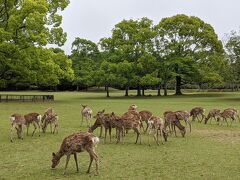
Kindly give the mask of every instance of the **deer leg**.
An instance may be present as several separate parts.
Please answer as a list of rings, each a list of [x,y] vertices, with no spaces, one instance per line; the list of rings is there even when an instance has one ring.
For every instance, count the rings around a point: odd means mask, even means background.
[[[68,165],[68,163],[70,159],[70,154],[68,154],[66,158],[66,165],[65,163],[64,174],[63,172],[64,176],[66,174],[66,170]]]
[[[10,130],[10,141],[13,142],[13,131],[16,127],[16,125],[12,123],[12,126]]]
[[[149,127],[149,125],[146,121],[147,126],[145,130],[146,133]]]
[[[88,173],[90,173],[90,169],[92,164],[93,159],[93,155],[89,153],[90,157],[90,161],[89,166],[87,172]]]
[[[106,140],[107,130],[108,130],[105,126],[105,130],[104,141],[105,144]]]
[[[110,141],[111,143],[111,127],[109,127],[109,131]]]
[[[39,137],[40,135],[40,123],[38,121],[37,126],[38,124]]]
[[[190,129],[190,133],[191,131],[191,123],[188,119],[187,122],[188,122]]]
[[[34,129],[32,133],[32,137],[33,136],[37,128],[37,126],[35,122],[33,122]]]
[[[154,136],[155,142],[156,140],[157,145],[159,145],[158,141],[158,137],[157,139],[156,136],[158,133],[155,132],[153,138]]]
[[[102,136],[102,131],[103,127],[101,125],[100,130],[100,134],[99,138],[103,137]]]
[[[50,130],[52,134],[52,123],[50,123]]]
[[[27,137],[29,135],[28,133],[29,129],[29,125],[31,124],[27,124]]]
[[[173,126],[174,129],[175,137],[177,137],[176,132],[175,123]]]
[[[83,123],[83,113],[82,115],[82,119],[80,125],[81,127]]]
[[[74,152],[74,157],[76,165],[77,172],[79,172],[79,170],[77,158],[77,154],[75,153]]]
[[[151,130],[149,130],[148,135],[148,145],[151,146],[150,142],[150,138]]]

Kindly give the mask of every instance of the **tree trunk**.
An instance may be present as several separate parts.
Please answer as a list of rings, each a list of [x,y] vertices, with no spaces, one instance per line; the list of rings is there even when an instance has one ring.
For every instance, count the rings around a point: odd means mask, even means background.
[[[141,96],[141,90],[139,85],[137,88],[137,96]]]
[[[167,96],[167,84],[165,82],[164,87],[164,96]]]
[[[79,85],[77,85],[77,89],[75,90],[79,91]]]
[[[125,96],[128,96],[128,92],[129,88],[130,87],[126,86],[125,91]]]
[[[142,87],[142,96],[145,96],[145,89],[146,88]]]
[[[181,88],[181,76],[176,76],[176,90],[175,95],[182,95]]]
[[[111,97],[109,95],[109,86],[107,85],[106,84],[105,89],[106,87],[107,97]]]
[[[157,96],[161,96],[161,92],[160,89],[161,91],[161,86],[159,85],[157,89],[158,89],[158,91]]]

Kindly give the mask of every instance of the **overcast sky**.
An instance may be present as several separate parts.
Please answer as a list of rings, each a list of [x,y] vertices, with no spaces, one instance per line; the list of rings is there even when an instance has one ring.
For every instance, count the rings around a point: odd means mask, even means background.
[[[224,35],[232,30],[240,30],[240,0],[70,0],[70,5],[61,13],[63,16],[63,21],[62,26],[64,30],[68,35],[68,39],[63,48],[69,55],[71,51],[71,44],[77,36],[78,37],[88,39],[97,43],[101,38],[110,36],[114,25],[124,19],[138,19],[143,17],[147,17],[153,20],[155,25],[163,18],[172,16],[178,14],[183,14],[196,16],[213,26],[220,39],[223,39]]]

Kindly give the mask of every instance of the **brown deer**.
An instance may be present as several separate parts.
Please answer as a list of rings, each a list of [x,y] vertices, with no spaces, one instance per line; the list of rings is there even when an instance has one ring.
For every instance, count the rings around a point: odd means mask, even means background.
[[[213,109],[211,110],[210,110],[207,116],[206,118],[205,116],[205,122],[203,123],[207,124],[208,120],[210,120],[210,125],[211,123],[211,121],[213,117],[216,122],[219,120],[217,120],[220,116],[220,110],[218,109]]]
[[[91,122],[90,119],[92,118],[92,114],[93,112],[91,108],[86,105],[82,105],[82,108],[81,112],[82,118],[81,125],[82,127],[84,117],[85,117],[87,122],[87,126],[90,127],[91,126]]]
[[[111,132],[112,126],[111,128],[110,120],[109,118],[110,114],[104,114],[105,110],[101,110],[103,111],[99,111],[95,117],[96,119],[95,123],[89,128],[88,132],[91,132],[92,133],[95,129],[99,127],[101,128],[100,131],[100,138],[102,135],[102,129],[104,126],[105,131],[104,140],[105,143],[106,141],[107,131],[109,131],[110,141],[111,143]]]
[[[87,173],[90,173],[90,169],[92,164],[93,159],[94,160],[96,164],[96,172],[98,175],[98,156],[95,151],[95,148],[98,142],[99,142],[99,138],[94,136],[93,134],[86,132],[87,133],[81,132],[78,133],[75,133],[65,138],[62,143],[60,149],[56,154],[54,153],[52,153],[52,168],[55,168],[59,163],[61,158],[65,155],[67,156],[66,161],[64,172],[65,175],[66,173],[66,171],[70,157],[73,153],[75,161],[77,170],[78,171],[79,171],[77,159],[77,153],[80,153],[84,151],[85,150],[89,153],[90,159],[90,163],[88,168]]]
[[[176,133],[175,126],[177,126],[179,128],[180,132],[184,138],[186,131],[186,130],[184,126],[182,126],[179,120],[180,115],[177,113],[169,111],[168,111],[164,113],[165,121],[165,126],[170,128],[171,125],[171,131],[174,131],[176,137]]]
[[[51,133],[53,133],[54,135],[55,132],[58,133],[58,124],[59,118],[57,114],[50,114],[52,115],[43,116],[42,121],[42,129],[43,133],[45,133],[47,128],[48,124],[50,124],[50,129]],[[52,130],[52,125],[53,123],[54,128],[53,132]]]
[[[160,117],[152,116],[151,116],[148,121],[149,126],[148,127],[148,143],[150,147],[150,143],[149,138],[150,134],[153,134],[154,139],[156,142],[158,146],[159,144],[159,131],[161,136],[161,138],[162,136],[161,141],[163,145],[164,140],[167,141],[168,133],[166,129],[166,128],[165,124],[164,124],[162,119]]]
[[[190,133],[191,131],[191,126],[190,117],[190,113],[188,111],[184,111],[180,110],[182,111],[178,111],[174,112],[177,114],[179,120],[184,120],[186,125],[188,124],[190,129]]]
[[[28,136],[28,132],[30,124],[33,124],[34,128],[33,133],[32,131],[32,136],[33,136],[37,128],[38,128],[39,132],[39,137],[40,135],[40,125],[42,117],[40,114],[36,113],[30,113],[25,115],[24,116],[25,121],[27,128],[27,134]]]
[[[140,131],[141,123],[141,116],[135,111],[130,111],[125,113],[121,116],[122,122],[123,120],[124,129],[127,130],[133,129],[136,133],[137,135],[136,139],[135,144],[138,142],[138,138],[141,145],[141,135]]]
[[[228,108],[225,110],[231,110],[235,112],[235,116],[239,121],[240,123],[240,118],[238,114],[238,110],[234,108]]]
[[[25,117],[19,114],[15,113],[16,114],[12,114],[10,117],[11,126],[10,135],[10,141],[13,142],[13,130],[15,129],[17,130],[17,134],[18,138],[23,140],[23,127],[26,123],[25,119],[23,118]]]
[[[109,117],[111,126],[115,128],[116,128],[116,134],[117,142],[115,143],[119,143],[121,140],[121,136],[122,138],[122,142],[123,144],[124,130],[125,132],[124,123],[120,116],[118,116],[113,112],[112,112]]]
[[[236,112],[234,110],[230,109],[225,109],[224,111],[220,113],[220,117],[218,118],[219,124],[219,125],[223,125],[223,121],[225,121],[227,123],[227,127],[228,125],[227,119],[230,118],[232,120],[230,125],[232,125],[232,123],[235,119],[236,121]]]
[[[193,108],[190,112],[190,116],[192,116],[192,121],[195,121],[196,117],[198,120],[198,122],[202,122],[203,118],[204,120],[205,114],[204,116],[205,109],[201,107],[197,107]],[[201,119],[199,119],[199,116],[201,116]]]
[[[153,114],[149,111],[145,110],[141,111],[139,113],[141,117],[141,122],[145,121],[147,126],[145,130],[144,131],[146,132],[149,126],[148,120],[152,117]]]

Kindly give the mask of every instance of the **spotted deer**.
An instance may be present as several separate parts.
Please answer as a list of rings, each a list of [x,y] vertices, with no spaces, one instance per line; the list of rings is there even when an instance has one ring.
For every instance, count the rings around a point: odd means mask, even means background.
[[[112,129],[109,118],[110,114],[104,114],[105,110],[101,110],[103,111],[99,111],[95,117],[96,119],[95,123],[89,128],[88,132],[93,132],[96,128],[100,127],[101,128],[100,131],[100,137],[102,136],[102,132],[103,126],[105,130],[104,141],[105,143],[106,141],[107,132],[109,131],[110,141],[111,143],[111,129]]]
[[[151,134],[153,134],[154,139],[156,142],[158,146],[159,144],[159,132],[161,136],[161,139],[162,145],[164,141],[167,141],[168,133],[168,132],[165,125],[163,121],[160,117],[152,116],[151,116],[148,121],[149,126],[148,127],[148,143],[150,147],[150,143],[149,139]]]
[[[11,126],[10,135],[10,141],[13,142],[13,130],[16,129],[18,138],[21,139],[23,139],[23,126],[25,126],[26,122],[23,115],[15,113],[16,114],[12,114],[10,117]]]
[[[52,168],[55,168],[59,163],[61,158],[65,155],[67,156],[64,170],[64,174],[66,174],[66,171],[70,157],[73,153],[75,161],[77,170],[78,171],[79,171],[77,159],[77,153],[80,153],[84,151],[87,151],[90,157],[90,163],[88,168],[87,173],[90,173],[90,169],[92,164],[93,159],[94,160],[96,165],[96,171],[97,175],[99,173],[98,170],[99,163],[98,156],[95,151],[96,146],[99,141],[99,138],[94,136],[92,133],[84,132],[78,132],[80,133],[75,133],[66,137],[63,141],[59,150],[57,153],[52,153]]]
[[[55,132],[58,133],[58,124],[59,118],[57,114],[50,114],[52,115],[43,116],[44,118],[45,119],[41,118],[43,119],[42,128],[43,133],[45,133],[48,125],[50,124],[50,132],[54,134]],[[52,125],[54,126],[54,130],[52,132]]]
[[[185,136],[186,132],[186,130],[184,126],[182,126],[179,120],[179,116],[178,113],[173,112],[169,111],[168,111],[164,113],[164,116],[165,122],[164,122],[166,127],[170,127],[168,128],[171,129],[172,133],[174,131],[176,137],[176,133],[175,126],[177,126],[180,131],[180,132],[183,138]]]
[[[140,131],[141,123],[141,117],[138,112],[134,111],[129,111],[125,113],[121,116],[122,122],[123,120],[124,129],[127,130],[133,129],[136,133],[137,135],[135,143],[135,145],[138,141],[138,139],[141,145],[141,135]]]
[[[145,121],[145,122],[147,126],[145,130],[144,131],[146,132],[149,126],[148,120],[154,115],[149,111],[145,110],[142,111],[139,112],[139,113],[141,117],[141,122]]]
[[[92,118],[92,114],[93,112],[91,108],[86,105],[82,105],[82,109],[81,112],[82,118],[81,125],[82,127],[84,116],[87,122],[87,126],[90,127],[91,126],[91,122],[90,119]]]
[[[178,111],[174,112],[176,113],[179,120],[184,120],[186,125],[188,124],[190,129],[190,133],[191,131],[191,126],[190,117],[190,113],[188,111],[184,111],[180,110],[182,111]]]
[[[203,123],[207,124],[208,120],[210,120],[210,125],[213,117],[214,119],[217,123],[219,116],[220,118],[220,110],[218,109],[213,109],[211,110],[210,110],[207,116],[206,118],[205,116],[205,122]]]
[[[39,137],[40,135],[40,125],[42,117],[39,113],[34,113],[36,112],[32,113],[31,113],[24,115],[25,123],[27,127],[27,136],[28,134],[30,124],[33,124],[34,128],[33,133],[32,131],[32,136],[33,136],[37,128],[38,128],[39,132]]]
[[[231,119],[232,120],[230,125],[232,125],[232,122],[235,121],[236,121],[236,112],[231,109],[225,109],[224,111],[220,113],[220,117],[218,118],[219,124],[219,125],[223,125],[223,121],[225,121],[227,123],[227,127],[228,125],[227,119]]]
[[[120,116],[118,116],[113,112],[112,112],[109,117],[111,126],[116,128],[116,134],[117,142],[115,143],[119,143],[121,140],[122,138],[122,143],[124,143],[123,139],[124,137],[124,132],[125,130],[124,123]]]
[[[193,108],[190,112],[190,116],[192,116],[192,121],[195,121],[196,117],[198,120],[198,122],[202,122],[203,118],[204,120],[205,114],[204,116],[205,109],[201,107],[197,107]],[[199,116],[201,116],[201,119],[199,119]]]

